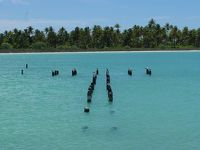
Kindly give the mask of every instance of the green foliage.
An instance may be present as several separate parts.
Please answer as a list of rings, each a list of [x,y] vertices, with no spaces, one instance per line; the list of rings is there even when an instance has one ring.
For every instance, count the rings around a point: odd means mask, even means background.
[[[77,27],[73,30],[69,32],[62,26],[57,32],[51,26],[46,28],[43,32],[30,26],[23,30],[15,29],[11,31],[5,31],[4,33],[0,33],[0,43],[4,49],[26,49],[30,48],[35,49],[52,49],[67,50],[90,49],[103,49],[107,50],[112,49],[127,49],[140,48],[138,49],[147,48],[158,48],[162,49],[173,48],[200,48],[200,29],[190,29],[187,27],[180,29],[176,26],[170,25],[168,22],[166,25],[162,26],[156,23],[155,19],[151,19],[146,26],[141,26],[135,25],[132,27],[124,30],[120,30],[120,25],[118,24],[111,26],[102,27],[98,25],[96,25],[92,28],[87,27],[83,28]]]
[[[41,50],[47,48],[47,47],[46,43],[42,42],[35,42],[37,43],[33,43],[31,46],[32,49],[35,49],[38,50],[36,49]]]
[[[131,48],[130,46],[125,46],[124,49],[128,49],[127,50]]]
[[[67,46],[65,45],[60,45],[56,47],[58,50],[63,50],[67,49]]]
[[[80,48],[75,45],[70,46],[66,44],[64,45],[60,45],[56,47],[56,49],[61,50],[79,50]]]
[[[0,47],[2,49],[12,49],[13,48],[11,44],[7,43],[2,43]]]
[[[81,49],[75,45],[73,45],[69,48],[72,50],[76,50]]]

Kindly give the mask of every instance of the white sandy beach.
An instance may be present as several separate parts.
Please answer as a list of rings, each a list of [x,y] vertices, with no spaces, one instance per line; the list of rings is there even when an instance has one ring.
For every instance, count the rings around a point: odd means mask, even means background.
[[[41,54],[86,54],[101,53],[164,53],[179,52],[188,52],[186,53],[195,52],[200,52],[200,50],[153,50],[148,51],[144,50],[146,51],[94,51],[78,52],[34,52],[28,53],[30,52],[26,53],[0,53],[0,55],[23,55],[38,54],[36,55]]]

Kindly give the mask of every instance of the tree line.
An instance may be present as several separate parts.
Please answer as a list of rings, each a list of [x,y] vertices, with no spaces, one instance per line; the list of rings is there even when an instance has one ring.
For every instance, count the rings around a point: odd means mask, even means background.
[[[107,49],[124,48],[128,49],[135,48],[159,48],[163,49],[168,48],[200,48],[200,28],[196,29],[190,29],[187,27],[180,29],[176,26],[171,25],[167,23],[163,26],[156,23],[154,19],[151,19],[146,26],[142,26],[136,25],[128,29],[120,30],[120,25],[110,26],[102,27],[96,24],[93,28],[87,27],[83,28],[77,27],[73,30],[69,32],[63,27],[56,32],[52,27],[48,27],[43,30],[34,29],[30,26],[23,30],[15,29],[11,31],[5,31],[4,33],[0,33],[0,45],[1,49]]]

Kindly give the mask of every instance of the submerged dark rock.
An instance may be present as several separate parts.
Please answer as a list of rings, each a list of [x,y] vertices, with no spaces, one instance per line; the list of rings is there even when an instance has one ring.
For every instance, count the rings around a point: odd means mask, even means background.
[[[110,114],[114,114],[115,112],[116,111],[112,110],[111,109]]]
[[[88,126],[84,126],[83,125],[82,130],[86,130],[90,128]]]
[[[118,127],[115,126],[110,128],[112,129],[110,130],[114,131],[118,130]]]

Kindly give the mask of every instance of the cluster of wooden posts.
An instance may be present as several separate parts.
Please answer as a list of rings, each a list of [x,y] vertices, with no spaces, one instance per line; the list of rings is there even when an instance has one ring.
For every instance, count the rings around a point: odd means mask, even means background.
[[[58,70],[54,70],[53,72],[52,70],[52,76],[58,76],[59,75],[59,71]]]
[[[22,76],[24,74],[24,70],[22,68],[21,72]],[[27,65],[26,63],[25,68],[28,69],[28,64]]]
[[[95,73],[93,73],[92,81],[88,88],[87,97],[87,102],[90,103],[92,102],[92,98],[96,83],[97,79],[97,77],[99,73],[98,68]],[[85,107],[84,110],[84,112],[88,112],[87,113],[90,111],[89,107]]]
[[[146,74],[151,76],[152,75],[152,71],[151,68],[148,67],[144,69],[146,69]],[[59,75],[59,70],[56,70],[52,71],[52,76],[55,76]],[[77,74],[77,70],[74,68],[72,71],[72,76],[76,76]],[[128,75],[131,76],[133,75],[133,70],[129,68],[128,71]],[[110,78],[109,72],[107,69],[106,73],[106,77],[108,81]],[[24,70],[22,68],[21,72],[22,76],[24,74]],[[28,64],[27,65],[26,63],[25,68],[28,69]],[[98,68],[96,71],[96,75],[98,75]]]
[[[148,68],[144,68],[146,69],[146,74],[150,76],[152,75],[152,70],[151,69],[147,67]],[[128,75],[131,76],[133,75],[133,70],[132,69],[128,69]]]
[[[146,74],[151,76],[152,74],[152,73],[151,69],[147,67],[146,70]]]
[[[97,68],[96,72],[93,73],[92,81],[88,88],[87,97],[87,103],[91,103],[92,102],[92,98],[96,83],[98,74],[99,74],[99,70]],[[109,102],[113,102],[113,93],[111,84],[111,80],[108,68],[106,71],[106,87],[108,96],[108,100]],[[146,74],[150,76],[152,75],[152,71],[151,69],[147,67],[148,68],[144,68],[146,69]],[[52,71],[52,76],[58,76],[59,74],[59,70],[56,70]],[[72,71],[72,76],[76,76],[77,74],[77,70],[74,68]],[[132,69],[128,69],[128,75],[131,76],[133,75],[133,71]],[[84,107],[84,112],[89,113],[90,109],[89,107]],[[21,70],[21,74],[23,75],[24,74],[24,70]],[[25,65],[26,69],[28,69],[28,64]]]
[[[109,102],[113,102],[113,93],[111,85],[110,74],[109,76],[109,71],[107,68],[106,73],[106,85],[107,91]]]
[[[56,71],[52,71],[52,76],[55,76],[59,75],[59,70],[54,70]],[[76,76],[77,74],[77,70],[74,68],[72,71],[72,76]]]

